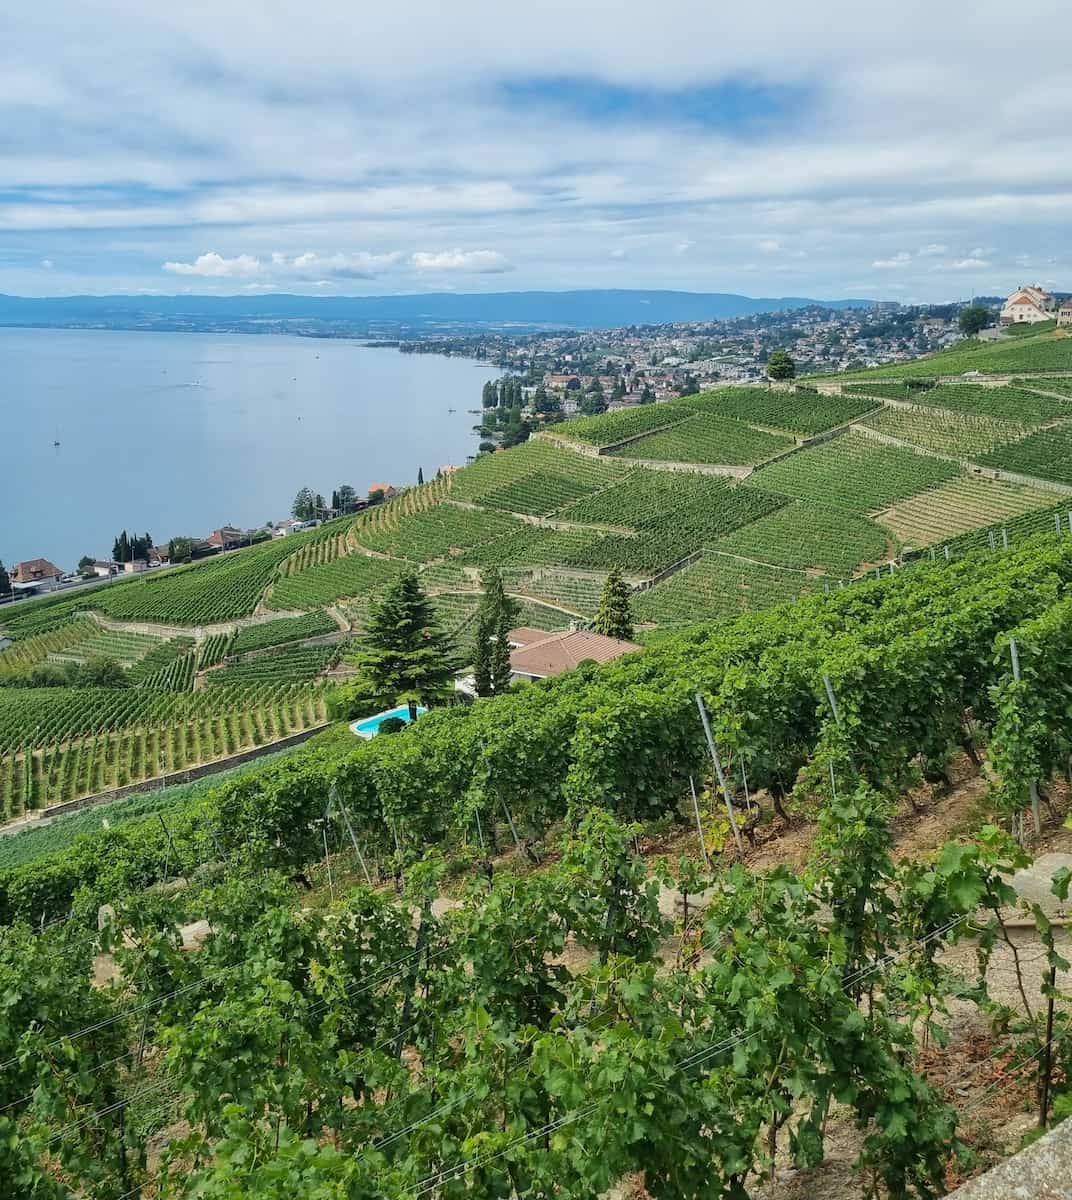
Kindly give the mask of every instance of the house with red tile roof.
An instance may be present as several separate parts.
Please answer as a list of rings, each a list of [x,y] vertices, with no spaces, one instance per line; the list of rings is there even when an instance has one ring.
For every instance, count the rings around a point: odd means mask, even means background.
[[[1037,285],[1022,285],[1007,299],[1001,311],[999,322],[1003,325],[1026,323],[1037,323],[1055,319],[1058,306],[1055,297]]]
[[[44,591],[58,588],[63,572],[48,560],[38,558],[17,563],[10,576],[13,589],[20,589],[24,591],[37,590]]]
[[[575,628],[554,633],[527,627],[518,627],[507,634],[511,649],[510,659],[513,678],[530,681],[556,676],[571,670],[584,661],[607,663],[641,648],[634,643]]]

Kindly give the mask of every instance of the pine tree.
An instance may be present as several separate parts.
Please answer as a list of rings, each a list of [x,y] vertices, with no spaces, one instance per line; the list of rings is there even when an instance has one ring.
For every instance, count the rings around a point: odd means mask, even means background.
[[[619,570],[615,567],[609,573],[604,586],[598,611],[593,623],[594,630],[605,636],[626,640],[632,640],[634,632],[630,598],[630,588],[623,579]]]
[[[474,674],[476,691],[479,696],[487,696],[508,690],[511,681],[510,648],[508,634],[517,616],[517,604],[505,595],[501,575],[497,569],[493,568],[481,574],[483,593],[477,616],[476,644],[474,654]]]
[[[408,703],[411,719],[415,719],[418,702],[431,702],[442,697],[447,690],[454,671],[451,639],[437,627],[431,603],[421,588],[415,573],[407,572],[388,588],[380,602],[372,606],[360,664],[377,690]]]
[[[424,483],[423,467],[418,467],[417,484],[418,486],[422,486]]]
[[[11,593],[11,588],[10,577],[2,561],[0,561],[0,596],[5,596]]]

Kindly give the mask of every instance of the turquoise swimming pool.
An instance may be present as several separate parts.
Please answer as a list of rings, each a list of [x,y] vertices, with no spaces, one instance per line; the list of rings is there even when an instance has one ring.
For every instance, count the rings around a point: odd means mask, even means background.
[[[379,713],[356,722],[351,723],[350,728],[357,736],[367,739],[376,735],[379,731],[382,722],[390,718],[398,719],[408,724],[410,718],[408,705],[401,705],[396,708]],[[428,712],[426,708],[418,706],[417,711],[418,716]]]

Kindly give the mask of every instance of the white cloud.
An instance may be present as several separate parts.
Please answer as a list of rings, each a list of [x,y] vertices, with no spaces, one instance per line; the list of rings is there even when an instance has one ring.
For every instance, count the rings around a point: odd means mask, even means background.
[[[232,258],[225,258],[214,251],[200,254],[194,262],[167,261],[163,265],[163,270],[171,274],[209,278],[245,278],[262,274],[263,266],[259,259],[247,254],[242,254]]]
[[[892,258],[875,260],[871,264],[873,269],[884,270],[889,270],[902,269],[908,266],[911,261],[911,255],[907,252],[902,251],[893,256]]]
[[[54,262],[50,259],[46,258],[43,258],[40,263],[41,267],[46,270],[52,270],[54,266]]]
[[[952,269],[958,271],[968,271],[979,270],[988,268],[992,265],[990,261],[977,257],[973,256],[957,261],[952,264]]]
[[[364,252],[347,254],[339,253],[325,255],[308,252],[289,257],[281,252],[273,252],[271,259],[272,266],[279,274],[310,279],[323,286],[331,281],[322,277],[373,279],[385,270],[398,264],[403,256],[398,252],[375,254]]]
[[[611,259],[618,260],[625,260],[628,256],[628,252],[622,248],[615,248],[610,251],[609,256]]]
[[[468,250],[456,249],[436,252],[418,251],[411,256],[412,266],[419,271],[439,272],[486,273],[491,274],[502,273],[512,270],[512,266],[502,253],[490,250]]]
[[[162,261],[191,288],[251,281],[309,289],[368,279],[370,292],[408,285],[439,288],[516,262],[518,287],[659,286],[774,292],[787,272],[795,291],[822,296],[859,294],[859,270],[875,259],[870,286],[885,295],[902,278],[921,300],[953,294],[951,259],[992,261],[1019,274],[1022,268],[986,247],[1012,245],[1072,289],[1072,249],[1065,234],[1072,179],[1066,124],[1072,93],[1066,43],[1052,33],[1065,14],[1055,0],[1041,0],[1033,22],[1008,23],[1006,0],[978,0],[969,26],[955,7],[911,0],[865,12],[845,0],[783,1],[722,13],[695,0],[632,7],[609,52],[603,35],[618,13],[611,0],[547,0],[540,6],[510,10],[479,0],[372,7],[357,28],[340,0],[305,0],[299,38],[280,0],[261,5],[255,24],[239,4],[130,5],[129,0],[57,0],[37,7],[14,0],[18,17],[0,42],[0,119],[3,123],[0,291],[138,289],[159,280]],[[795,89],[758,131],[665,116],[681,92],[680,117],[695,113],[690,90],[742,79],[758,87]],[[665,102],[612,125],[584,100],[606,86],[661,92]],[[1002,78],[1010,60],[1032,64],[1014,89],[998,90],[984,123],[976,120],[979,78]],[[496,247],[501,261],[449,260],[453,247]],[[662,251],[609,259],[609,246],[642,246],[646,236]],[[553,80],[577,80],[580,102],[552,95]],[[219,247],[220,264],[199,260],[205,245]],[[378,262],[380,247],[403,247],[395,261]],[[995,292],[1018,282],[994,268]],[[62,264],[45,276],[38,264],[46,253]],[[906,263],[886,247],[920,247]],[[260,273],[243,275],[242,256],[258,260]],[[375,46],[355,70],[355,46]]]

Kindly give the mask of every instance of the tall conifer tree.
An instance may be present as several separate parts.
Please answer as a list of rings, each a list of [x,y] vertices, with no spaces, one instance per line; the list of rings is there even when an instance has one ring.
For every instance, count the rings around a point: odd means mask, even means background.
[[[388,694],[409,705],[411,719],[416,719],[418,702],[430,703],[442,698],[449,689],[454,670],[451,639],[437,625],[431,603],[421,588],[415,573],[407,572],[388,588],[380,602],[372,607],[365,641],[359,661],[378,691]]]
[[[594,630],[605,636],[626,640],[632,640],[634,632],[629,586],[624,580],[618,568],[613,568],[609,573],[604,586],[598,611],[593,623]]]
[[[483,594],[477,616],[476,644],[474,658],[474,675],[477,695],[484,696],[505,692],[509,687],[511,679],[509,634],[517,615],[517,604],[505,595],[500,571],[494,568],[482,573]]]

